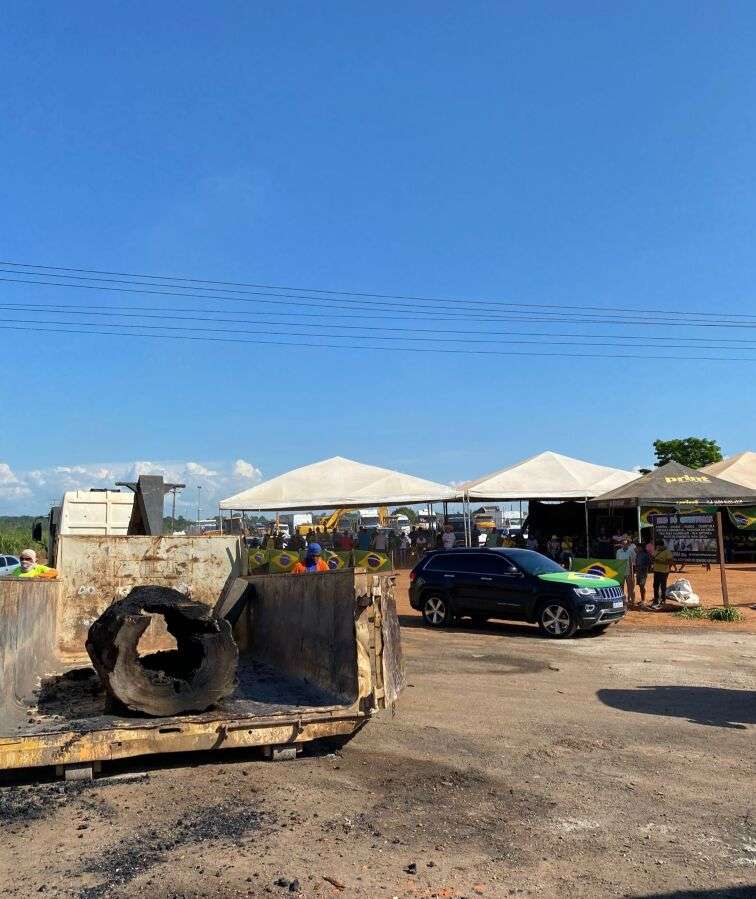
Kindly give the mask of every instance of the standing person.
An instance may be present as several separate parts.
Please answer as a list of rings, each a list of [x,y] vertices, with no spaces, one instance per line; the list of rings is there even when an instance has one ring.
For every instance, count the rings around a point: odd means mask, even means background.
[[[425,553],[427,545],[427,538],[426,534],[424,530],[418,529],[416,544],[416,548],[418,556],[418,558],[422,557]]]
[[[568,571],[572,569],[573,551],[572,539],[566,535],[561,542],[559,561],[563,568]]]
[[[653,581],[654,597],[652,608],[657,609],[661,608],[665,600],[668,577],[674,560],[673,556],[661,538],[657,538],[655,552],[653,558],[653,571],[654,577]]]
[[[526,543],[526,548],[532,551],[536,551],[537,552],[539,548],[539,544],[537,536],[533,533],[529,533]]]
[[[635,597],[635,586],[634,575],[636,551],[635,545],[631,542],[629,536],[626,534],[620,538],[620,546],[616,551],[616,560],[625,561],[626,569],[623,585],[626,598],[628,603],[634,603]]]
[[[546,546],[547,554],[552,560],[557,561],[561,550],[561,545],[558,537],[555,533],[548,542]]]
[[[455,546],[456,540],[456,536],[453,528],[451,524],[447,523],[444,527],[442,538],[442,545],[445,550],[450,550]]]
[[[408,556],[411,544],[408,534],[403,532],[399,547],[399,558],[401,567],[406,567],[408,560]]]
[[[366,527],[362,526],[359,531],[358,538],[358,548],[361,550],[370,550],[370,534]]]
[[[652,556],[648,551],[647,546],[641,543],[636,550],[635,559],[635,576],[640,595],[639,607],[643,607],[645,603],[645,589],[647,577],[652,565]]]
[[[378,529],[375,534],[373,544],[373,548],[378,552],[385,553],[387,549],[387,537],[385,531]]]

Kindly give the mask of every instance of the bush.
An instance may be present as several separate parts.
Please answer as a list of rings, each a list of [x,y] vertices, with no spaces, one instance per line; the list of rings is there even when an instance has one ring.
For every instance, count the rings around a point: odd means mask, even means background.
[[[717,607],[708,610],[708,616],[710,620],[721,621],[737,621],[742,619],[742,615],[737,608],[729,607]]]
[[[708,609],[697,607],[684,608],[675,613],[676,616],[685,619],[701,619],[727,622],[740,620],[742,617],[741,613],[736,609],[731,607],[719,607]]]
[[[674,614],[678,617],[689,620],[694,619],[708,619],[707,610],[699,606],[691,607],[681,609]]]
[[[32,540],[31,530],[27,530],[22,528],[5,528],[0,531],[0,554],[14,555],[18,556],[23,549],[32,548],[36,550],[38,554],[44,555],[45,551],[44,546]]]

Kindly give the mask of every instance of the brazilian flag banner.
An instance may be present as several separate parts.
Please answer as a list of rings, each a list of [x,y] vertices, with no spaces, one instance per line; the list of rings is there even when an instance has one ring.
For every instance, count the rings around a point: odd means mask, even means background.
[[[627,564],[626,560],[611,559],[613,560],[599,559],[575,558],[572,561],[571,571],[576,572],[599,575],[623,582],[627,574]]]
[[[268,550],[269,560],[269,573],[274,574],[291,572],[294,567],[300,560],[298,552],[283,550]]]
[[[259,548],[261,549],[253,549],[248,551],[248,569],[250,573],[256,571],[259,573],[268,565],[269,557],[269,551]]]
[[[389,571],[393,569],[390,558],[388,555],[371,550],[353,550],[355,567],[363,567],[369,571],[375,572],[384,571]]]
[[[756,507],[742,507],[737,509],[729,508],[727,510],[729,518],[733,525],[740,530],[749,531],[756,531]]]
[[[329,550],[323,550],[321,558],[327,563],[330,570],[342,570],[352,567],[351,562],[352,553],[349,551],[343,551],[337,552]]]

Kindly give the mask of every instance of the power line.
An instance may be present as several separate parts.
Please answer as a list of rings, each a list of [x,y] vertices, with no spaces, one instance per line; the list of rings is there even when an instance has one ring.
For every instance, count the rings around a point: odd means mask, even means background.
[[[606,313],[612,311],[624,313],[628,311],[623,307],[617,307],[569,304],[543,304],[462,298],[445,298],[398,294],[389,294],[300,287],[193,278],[175,275],[160,275],[43,265],[0,260],[0,264],[15,268],[26,268],[41,269],[47,272],[59,272],[97,276],[104,275],[117,277],[149,279],[155,281],[181,281],[195,285],[208,284],[219,287],[253,288],[257,290],[289,291],[298,293],[319,294],[328,294],[340,297],[356,297],[368,299],[394,300],[438,303],[471,304],[544,309],[584,309]],[[685,310],[656,310],[663,314],[682,315],[693,315],[697,317],[712,318],[722,317],[722,313],[711,313]],[[756,321],[756,314],[724,313],[725,318],[737,318]]]
[[[390,313],[393,317],[412,318],[422,318],[426,320],[462,320],[482,322],[511,321],[532,321],[562,323],[587,323],[633,325],[649,325],[658,324],[679,327],[707,327],[749,329],[756,328],[756,323],[716,322],[687,321],[683,319],[615,318],[605,318],[591,317],[584,313],[574,313],[566,316],[555,313],[503,312],[491,317],[468,316],[464,314],[431,315],[422,310],[422,314],[416,313],[407,316],[390,309],[379,309],[364,304],[361,308],[371,311],[374,318],[380,318],[385,313]],[[144,295],[155,295],[232,302],[260,303],[277,305],[277,301],[272,299],[221,297],[163,290],[147,290],[140,288],[112,287],[97,285],[72,284],[18,279],[0,277],[0,282],[71,289],[104,291]],[[287,303],[287,306],[304,306],[309,309],[311,304],[297,301]],[[351,310],[352,306],[334,306],[333,308],[345,308]]]
[[[306,342],[274,340],[262,340],[227,337],[209,337],[205,335],[149,334],[139,333],[75,329],[71,328],[48,328],[38,325],[10,325],[0,322],[0,328],[38,333],[42,332],[142,338],[151,338],[161,340],[182,340],[208,342],[236,343],[258,345],[292,346],[302,349],[373,350],[386,351],[386,347],[363,344],[330,344],[312,342],[317,335],[309,335]],[[686,356],[616,353],[607,354],[595,353],[578,354],[565,352],[553,353],[526,351],[496,351],[469,349],[411,347],[402,347],[402,352],[489,356],[557,357],[574,359],[578,356],[610,359],[623,358],[630,359],[674,361],[756,362],[756,357]]]
[[[307,334],[292,334],[301,337],[310,335],[329,338],[361,338],[379,340],[423,342],[535,344],[541,344],[545,342],[577,346],[595,346],[598,339],[615,341],[606,346],[636,346],[657,348],[666,346],[673,350],[680,346],[678,339],[617,335],[574,334],[560,335],[533,332],[487,332],[489,337],[478,337],[460,336],[481,333],[476,331],[458,331],[423,329],[423,334],[438,334],[446,336],[413,336],[393,333],[389,336],[355,334],[355,328],[350,328],[351,333],[344,335],[312,330],[310,323],[287,325],[301,329],[310,328]],[[179,316],[153,315],[131,312],[122,313],[57,310],[53,309],[39,311],[44,315],[54,314],[127,318],[154,318],[161,322],[172,321],[196,321],[213,324],[254,324],[254,322],[237,319],[220,319],[201,316]],[[109,327],[167,329],[238,334],[263,334],[285,336],[289,331],[244,330],[237,328],[224,329],[200,327],[185,327],[167,324],[131,324],[120,322],[113,324],[94,322],[74,322],[81,325],[102,325]],[[681,338],[690,341],[706,342],[709,349],[734,350],[756,349],[756,346],[741,346],[755,341],[735,340],[738,346],[713,344],[705,338]],[[409,329],[386,326],[365,326],[359,325],[356,331],[382,331],[403,332]],[[0,308],[16,311],[26,311],[23,306],[10,307],[6,304],[0,304]],[[278,321],[260,320],[256,324],[269,325],[281,325]],[[70,324],[65,322],[38,319],[39,323],[58,324]],[[535,341],[515,339],[521,337],[535,337],[541,339]],[[9,319],[9,322],[23,323],[29,319]],[[684,349],[696,349],[696,346],[683,346]]]

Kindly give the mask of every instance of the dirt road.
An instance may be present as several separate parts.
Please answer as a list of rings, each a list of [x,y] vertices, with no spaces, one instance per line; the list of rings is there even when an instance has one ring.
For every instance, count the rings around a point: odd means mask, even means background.
[[[393,719],[389,713],[372,722],[340,755],[309,756],[293,762],[264,763],[251,754],[162,758],[139,780],[108,779],[80,787],[55,782],[1,788],[0,894],[4,896],[137,897],[458,897],[751,896],[756,888],[755,771],[756,731],[756,637],[738,632],[622,631],[557,643],[541,640],[532,629],[501,624],[431,633],[406,617],[403,635],[410,684]]]

